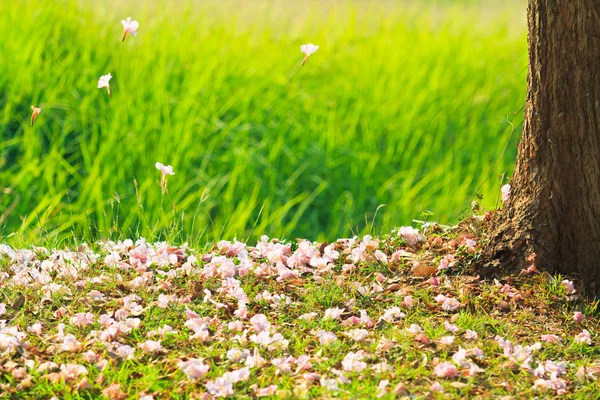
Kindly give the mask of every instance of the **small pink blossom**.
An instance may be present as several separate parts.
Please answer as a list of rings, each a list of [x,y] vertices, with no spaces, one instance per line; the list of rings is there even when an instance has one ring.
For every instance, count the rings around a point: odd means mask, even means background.
[[[540,391],[550,390],[554,390],[557,395],[562,395],[566,393],[566,385],[565,381],[559,378],[552,378],[548,380],[542,379],[537,379],[534,383],[533,389],[542,390]]]
[[[162,349],[161,342],[159,341],[147,340],[143,343],[138,343],[138,346],[143,352],[147,353],[160,351]]]
[[[582,322],[584,318],[584,314],[583,313],[579,311],[575,311],[573,315],[573,320],[574,318],[575,322],[580,323]]]
[[[324,376],[319,379],[320,385],[329,391],[338,391],[339,389],[338,384],[338,380],[336,379],[327,378]]]
[[[324,315],[324,319],[328,319],[341,320],[341,314],[344,310],[340,308],[330,308],[326,310]]]
[[[583,329],[581,333],[577,334],[575,337],[575,341],[578,343],[584,343],[590,345],[591,343],[591,336],[589,332],[585,329]]]
[[[511,185],[509,184],[504,184],[501,189],[502,197],[502,203],[504,203],[509,200],[510,196],[511,189]]]
[[[455,365],[449,362],[443,362],[445,363],[438,364],[434,369],[434,373],[439,377],[448,377],[450,378],[455,377],[459,374]]]
[[[474,331],[467,329],[464,335],[466,340],[477,340],[478,338],[478,333]]]
[[[269,330],[271,325],[264,314],[258,314],[249,319],[253,326],[253,329],[258,333]]]
[[[124,29],[122,37],[122,43],[125,39],[127,34],[131,34],[132,36],[136,36],[137,34],[137,30],[139,27],[138,21],[133,20],[133,22],[129,16],[126,20],[122,20],[121,22],[123,26]]]
[[[541,335],[541,340],[548,343],[559,343],[563,340],[558,336],[553,334],[549,334],[545,335]]]
[[[314,312],[312,312],[304,314],[297,318],[304,320],[309,321],[313,320],[317,315],[318,317],[318,313]]]
[[[459,327],[455,325],[450,323],[449,321],[444,321],[444,326],[446,330],[450,332],[455,333],[461,329]]]
[[[265,388],[257,388],[255,392],[256,396],[258,397],[262,397],[274,395],[277,390],[278,386],[276,385],[271,385]]]
[[[88,325],[94,323],[94,315],[90,313],[76,313],[71,319],[71,323],[74,325],[79,327],[83,327]]]
[[[170,165],[165,166],[165,165],[159,162],[155,162],[155,167],[162,173],[161,178],[161,185],[162,191],[164,194],[167,190],[167,176],[170,175],[174,175],[175,173],[172,166]]]
[[[75,364],[61,364],[60,369],[60,374],[62,378],[66,381],[71,381],[76,379],[82,375],[87,375],[88,371],[83,365]]]
[[[403,301],[403,305],[408,308],[410,308],[414,307],[415,303],[415,301],[413,297],[409,295],[408,295],[404,297]]]
[[[435,301],[439,303],[443,303],[447,298],[442,294],[438,294],[434,299]]]
[[[27,332],[32,333],[39,335],[42,333],[42,325],[39,323],[35,323],[28,327],[27,328]]]
[[[378,398],[382,397],[386,395],[388,391],[387,387],[389,384],[389,380],[386,380],[384,379],[380,381],[377,387],[377,396]]]
[[[386,254],[380,250],[376,250],[375,253],[375,258],[381,263],[385,265],[389,264],[388,263],[388,258]],[[379,277],[379,275],[383,276],[382,274],[378,274]],[[381,284],[384,281],[380,281]]]
[[[192,358],[187,361],[183,361],[178,363],[179,369],[186,375],[188,379],[192,380],[200,378],[204,376],[208,371],[210,367],[206,364],[204,364],[202,359],[196,359]]]
[[[346,334],[349,338],[356,342],[360,342],[367,338],[368,334],[368,331],[364,329],[355,329],[348,331]]]
[[[454,311],[460,308],[461,304],[454,298],[446,298],[443,303],[442,305],[442,309],[446,311]]]
[[[399,228],[398,232],[399,236],[400,236],[407,241],[409,246],[414,246],[425,239],[422,235],[419,234],[418,230],[417,230],[412,227],[408,226],[404,226]]]
[[[364,352],[349,352],[344,358],[342,362],[342,367],[344,371],[353,372],[360,372],[366,368],[367,364],[362,361],[364,357]]]
[[[440,344],[445,345],[451,345],[454,341],[455,337],[451,335],[447,336],[444,336],[439,340]]]
[[[66,334],[63,339],[62,350],[71,352],[75,351],[79,351],[83,348],[82,347],[81,343],[77,341],[77,339],[74,335],[70,334]]]
[[[576,293],[576,288],[575,290],[574,282],[566,279],[561,282],[561,283],[563,287],[565,290],[566,294],[571,295]]]
[[[234,394],[233,386],[233,382],[223,377],[219,377],[213,381],[206,382],[206,390],[212,395],[216,397],[228,397]]]
[[[430,390],[433,392],[443,393],[443,389],[440,383],[439,382],[435,382],[430,386]]]
[[[396,306],[395,306],[386,310],[381,318],[385,321],[389,323],[393,323],[395,320],[404,318],[407,316],[402,312],[401,312],[400,308]]]
[[[309,56],[314,53],[319,49],[319,46],[317,46],[313,44],[302,44],[300,48],[302,53],[306,55],[305,56],[300,66],[304,66]]]
[[[453,255],[448,255],[443,257],[442,257],[439,264],[438,269],[441,270],[449,268],[453,265],[455,259]]]
[[[241,332],[243,329],[243,322],[238,320],[234,321],[229,322],[227,326],[229,330]]]
[[[318,337],[321,345],[328,345],[336,341],[337,337],[334,333],[322,330],[320,330],[317,334]]]
[[[105,88],[106,88],[109,96],[111,96],[110,87],[109,82],[112,77],[113,76],[109,73],[106,75],[104,75],[99,78],[97,87],[98,89]]]
[[[422,330],[420,326],[416,324],[411,324],[409,328],[407,328],[407,331],[412,334],[417,334],[422,332]]]

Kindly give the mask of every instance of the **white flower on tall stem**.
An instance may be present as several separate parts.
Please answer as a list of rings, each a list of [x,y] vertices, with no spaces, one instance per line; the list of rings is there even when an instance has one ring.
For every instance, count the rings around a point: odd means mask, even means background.
[[[158,170],[162,172],[161,181],[162,192],[165,193],[167,190],[167,176],[170,175],[174,175],[175,173],[172,166],[168,165],[166,166],[159,162],[155,162],[157,163],[155,165]]]
[[[99,78],[97,87],[100,89],[105,87],[107,90],[109,97],[111,96],[110,87],[109,82],[112,77],[113,76],[109,73],[106,75],[104,75]]]
[[[139,22],[134,20],[132,21],[130,16],[126,20],[122,20],[121,22],[123,26],[124,29],[122,39],[123,43],[128,33],[132,35],[132,36],[136,36],[137,34],[137,30],[139,27]]]
[[[306,55],[305,56],[300,66],[304,66],[309,56],[314,53],[319,49],[319,46],[317,46],[313,44],[305,44],[300,46],[301,52]]]

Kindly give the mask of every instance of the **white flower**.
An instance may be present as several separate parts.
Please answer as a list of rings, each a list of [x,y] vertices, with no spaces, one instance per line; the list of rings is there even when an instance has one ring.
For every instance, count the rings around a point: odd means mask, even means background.
[[[302,44],[300,48],[301,52],[305,54],[305,58],[303,60],[301,65],[303,66],[306,62],[309,56],[314,53],[319,49],[319,46],[317,46],[313,44]]]
[[[104,75],[99,78],[97,87],[98,89],[105,88],[106,88],[109,96],[111,95],[110,89],[109,82],[112,77],[111,73],[106,74],[108,75]]]
[[[132,35],[132,36],[136,36],[137,34],[137,30],[139,27],[139,22],[134,20],[132,21],[130,16],[126,20],[122,20],[121,22],[123,26],[124,30],[123,32],[122,41],[124,41],[128,33]]]
[[[156,162],[155,167],[163,173],[163,175],[173,175],[175,174],[172,166],[170,165],[165,166],[165,165],[159,162]]]
[[[165,165],[159,162],[156,162],[155,166],[158,170],[162,172],[161,181],[161,185],[162,191],[164,194],[167,190],[167,176],[170,175],[174,175],[175,173],[172,166],[170,165],[165,166]]]

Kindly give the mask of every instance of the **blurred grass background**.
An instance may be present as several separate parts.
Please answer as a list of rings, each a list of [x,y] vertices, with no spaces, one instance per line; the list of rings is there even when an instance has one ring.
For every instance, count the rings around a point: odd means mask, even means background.
[[[501,182],[497,176],[511,171],[520,134],[526,79],[525,1],[322,1],[244,0],[198,1],[21,0],[0,2],[0,230],[3,240],[46,237],[56,241],[128,236],[198,242],[234,238],[253,239],[261,235],[331,240],[356,233],[377,232],[408,223],[430,209],[441,223],[454,223],[468,208],[480,183],[484,207],[495,207]],[[155,161],[173,165],[176,175],[169,177],[169,194],[162,197]],[[129,16],[141,22],[137,35],[121,43],[121,20]],[[299,45],[311,42],[321,46],[302,69]],[[111,72],[112,99],[96,87],[99,76]],[[35,126],[29,129],[30,105],[43,107]],[[516,131],[501,159],[511,128],[505,117],[513,111]]]

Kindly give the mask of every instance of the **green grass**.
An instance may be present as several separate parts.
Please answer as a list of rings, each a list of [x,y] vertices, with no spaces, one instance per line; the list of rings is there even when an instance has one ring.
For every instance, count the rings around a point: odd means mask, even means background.
[[[185,249],[185,256],[176,265],[160,266],[152,260],[152,250],[144,270],[110,267],[103,261],[108,252],[97,245],[91,246],[99,257],[97,262],[85,265],[86,255],[75,255],[73,275],[58,273],[69,264],[68,252],[54,250],[23,262],[27,250],[13,260],[0,253],[0,303],[6,303],[6,314],[0,315],[8,326],[24,333],[35,321],[42,324],[42,334],[28,333],[21,347],[8,351],[0,341],[0,398],[63,399],[109,398],[101,395],[110,385],[119,384],[124,399],[138,399],[141,393],[152,394],[155,399],[191,399],[208,390],[208,382],[244,365],[227,358],[226,352],[234,348],[259,352],[267,361],[262,367],[251,367],[250,380],[235,384],[235,398],[254,398],[253,384],[263,388],[273,384],[278,385],[276,395],[268,398],[376,398],[378,384],[383,379],[391,381],[388,390],[403,383],[407,392],[400,393],[418,399],[554,398],[555,391],[541,392],[533,386],[537,378],[505,354],[497,341],[497,334],[516,345],[528,346],[541,341],[541,334],[557,334],[562,343],[544,343],[530,356],[533,369],[547,360],[566,363],[564,398],[582,399],[594,397],[600,388],[597,380],[576,375],[582,366],[591,374],[600,371],[598,339],[599,324],[596,311],[591,311],[592,302],[578,296],[568,298],[560,283],[564,277],[552,277],[546,274],[507,278],[499,285],[464,273],[469,264],[468,257],[457,255],[457,266],[441,273],[439,287],[430,286],[427,277],[414,277],[409,268],[396,263],[380,264],[373,259],[374,249],[368,252],[371,261],[358,263],[353,272],[340,272],[351,249],[338,242],[336,247],[342,255],[330,272],[323,275],[306,273],[293,280],[278,280],[276,275],[255,275],[254,267],[271,263],[260,255],[247,259],[253,266],[249,275],[235,276],[248,296],[248,317],[264,313],[271,325],[271,333],[281,333],[289,343],[287,349],[268,349],[235,336],[249,337],[254,332],[250,320],[242,321],[245,333],[230,330],[226,325],[237,318],[231,314],[239,305],[232,296],[216,289],[225,284],[222,278],[205,276],[208,262],[187,259],[192,254],[199,260],[222,255],[215,247],[212,252]],[[106,328],[99,321],[100,314],[116,315],[124,306],[124,296],[132,294],[140,296],[140,325],[108,343],[101,339]],[[473,360],[482,370],[474,376],[445,378],[435,375],[435,365],[450,361],[460,347],[467,349],[480,348],[486,358]],[[346,354],[366,350],[368,368],[361,372],[342,371],[349,382],[339,384],[339,391],[329,391],[317,382],[305,382],[303,372],[315,373],[334,380]],[[51,371],[44,371],[38,366],[47,361],[63,364],[79,364],[87,367],[87,375],[73,380],[64,380]],[[157,354],[142,354],[137,345],[149,338],[148,333],[167,324],[178,332],[161,339],[162,351]],[[210,319],[210,338],[205,342],[190,338],[192,332],[186,325],[188,309]],[[307,371],[277,373],[273,358],[299,357],[309,355],[312,366]],[[207,375],[195,381],[188,380],[178,366],[178,361],[201,357],[210,368]],[[20,284],[17,276],[37,271],[41,261],[52,272],[50,282]],[[370,290],[362,297],[369,302],[362,304],[354,283],[370,287],[375,281],[374,268],[378,268],[385,277],[379,281],[385,290],[380,292]],[[60,351],[64,339],[56,336],[59,324],[65,324],[64,333],[74,335],[83,347],[73,351]],[[428,236],[427,242],[412,249],[423,263],[430,261],[440,250],[431,250],[433,236]],[[133,360],[121,359],[109,350],[114,341],[136,348]],[[228,311],[194,296],[199,283],[212,291],[213,299],[228,306]],[[440,294],[457,298],[462,306],[454,311],[444,311],[434,298]],[[396,237],[382,236],[379,247],[389,255],[401,248]],[[255,295],[264,292],[288,296],[289,304],[277,306]],[[384,323],[378,320],[391,306],[399,306],[406,317]],[[92,313],[94,322],[84,327],[77,327],[70,320],[77,313]],[[359,317],[365,309],[375,326],[347,324],[351,316]],[[418,323],[430,342],[421,344],[406,329]],[[321,330],[333,332],[339,340],[326,345],[320,344],[317,333]],[[344,308],[342,320],[324,319],[325,310],[331,307]],[[146,273],[154,274],[148,286],[137,288],[131,285],[134,279]],[[577,343],[574,337],[585,328],[592,334],[592,345]],[[367,329],[366,340],[355,342],[346,334],[356,328]],[[166,308],[158,308],[157,301],[161,293],[178,298]],[[389,364],[391,371],[376,372],[370,367],[383,362]],[[105,300],[91,301],[90,290],[98,290],[106,296]],[[585,319],[577,324],[572,317],[575,310],[584,311]],[[404,297],[409,294],[416,300],[414,308],[403,305]],[[461,330],[452,334],[445,327],[444,322],[454,323]],[[44,302],[44,292],[53,286],[52,303]],[[445,391],[441,394],[432,392],[431,385],[438,381]],[[454,344],[440,344],[441,337],[455,335]],[[193,264],[189,274],[184,274],[181,267],[186,260]],[[117,250],[128,261],[133,247]],[[466,329],[478,332],[478,339],[465,338]],[[313,320],[299,319],[302,314],[317,312]],[[84,355],[91,350],[97,360],[91,363]],[[163,277],[157,271],[176,272],[175,276]],[[385,339],[392,341],[390,348],[380,348]],[[101,371],[96,362],[106,359],[106,365]],[[62,306],[67,314],[58,316],[54,313]],[[382,399],[398,398],[388,391]],[[444,245],[454,238],[443,234]],[[26,367],[24,376],[15,372]],[[508,292],[501,286],[510,283]],[[99,283],[90,280],[103,277]]]
[[[382,232],[398,224],[407,224],[425,210],[432,210],[441,222],[453,222],[468,208],[480,183],[485,206],[493,207],[497,201],[500,175],[512,169],[522,112],[513,117],[517,130],[496,170],[492,171],[508,139],[510,126],[504,118],[524,104],[526,69],[525,2],[447,1],[410,2],[310,1],[174,1],[130,2],[67,0],[48,2],[24,0],[2,2],[0,15],[0,83],[0,234],[5,238],[13,233],[24,239],[43,236],[55,242],[75,238],[143,236],[200,243],[225,238],[255,238],[263,234],[282,237],[334,238],[367,231]],[[155,161],[173,165],[177,175],[169,177],[169,194],[162,197]],[[128,16],[140,21],[139,34],[121,43],[121,20]],[[299,45],[310,42],[321,46],[302,69]],[[112,99],[96,87],[97,78],[111,71]],[[34,129],[28,127],[31,104],[43,107]]]

